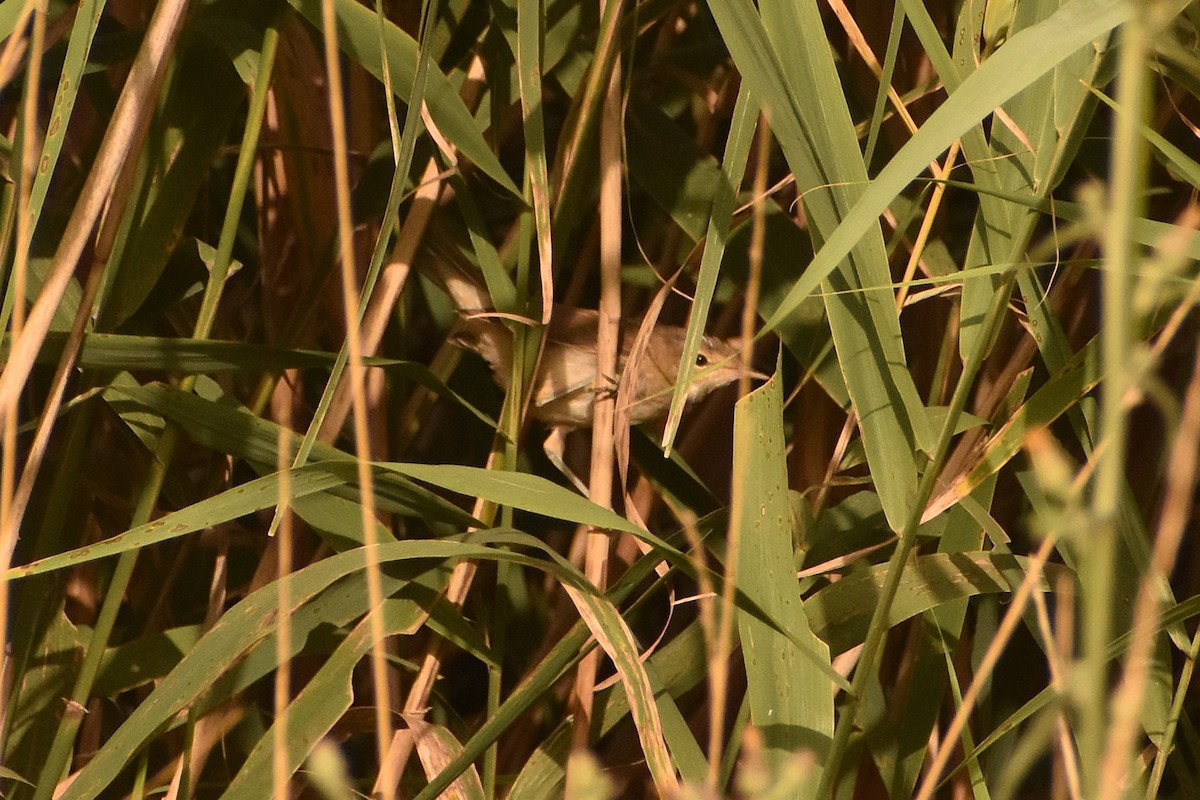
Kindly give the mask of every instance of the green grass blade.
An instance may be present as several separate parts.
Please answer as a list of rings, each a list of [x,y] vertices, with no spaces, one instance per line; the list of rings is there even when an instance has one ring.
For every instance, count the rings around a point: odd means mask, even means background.
[[[758,106],[745,87],[738,94],[722,164],[716,178],[699,271],[679,370],[662,444],[664,453],[670,454],[686,400],[688,383],[694,371],[696,355],[699,350],[729,235],[737,188],[742,180],[757,124]]]
[[[834,727],[833,697],[824,671],[816,668],[802,651],[828,662],[829,648],[813,635],[799,592],[792,555],[792,521],[787,492],[788,486],[782,412],[783,400],[781,382],[778,376],[740,401],[735,415],[734,496],[743,499],[733,507],[742,513],[730,522],[741,527],[737,574],[738,588],[799,637],[799,646],[748,613],[738,613],[738,627],[746,671],[751,720],[764,736],[768,769],[777,775],[796,753],[810,754],[814,758],[796,797],[811,797],[820,781],[821,767]]]
[[[1071,0],[1049,19],[1018,34],[962,83],[962,87],[948,98],[866,189],[821,249],[766,324],[763,333],[773,329],[809,296],[872,227],[895,195],[926,168],[930,160],[947,148],[952,142],[1037,77],[1052,69],[1078,48],[1102,36],[1126,20],[1133,10],[1118,0]]]
[[[1023,571],[1028,558],[996,555],[985,552],[920,555],[904,570],[896,598],[889,610],[889,627],[942,604],[980,594],[989,594],[1011,591],[1003,570],[1016,569]],[[827,642],[833,654],[839,654],[863,642],[872,612],[874,600],[883,582],[888,567],[884,564],[844,578],[817,592],[806,604],[814,633]],[[1043,591],[1051,591],[1058,576],[1071,573],[1060,566],[1049,565],[1041,577],[1040,585]]]

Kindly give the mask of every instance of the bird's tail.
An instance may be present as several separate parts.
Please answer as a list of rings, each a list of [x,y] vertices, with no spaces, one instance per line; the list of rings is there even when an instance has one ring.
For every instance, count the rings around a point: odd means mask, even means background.
[[[423,240],[421,249],[415,261],[416,268],[441,288],[450,298],[457,310],[465,316],[494,310],[494,306],[480,270],[473,264],[452,235],[443,225],[434,222],[429,228]]]

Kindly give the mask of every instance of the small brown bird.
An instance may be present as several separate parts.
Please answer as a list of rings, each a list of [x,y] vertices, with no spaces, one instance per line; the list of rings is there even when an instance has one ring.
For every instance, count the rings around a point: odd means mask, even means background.
[[[596,392],[598,311],[556,306],[546,333],[545,347],[534,382],[530,414],[550,426],[580,428],[592,426]],[[629,413],[634,425],[667,415],[683,352],[686,328],[662,325],[655,327],[645,352],[637,366],[637,380]],[[457,342],[482,356],[490,365],[497,383],[507,391],[511,375],[511,333],[497,320],[475,316],[466,320],[454,336]],[[712,337],[704,337],[696,358],[697,373],[688,390],[689,401],[699,400],[715,389],[738,380],[740,365],[739,354],[730,344]],[[604,382],[615,388],[623,372],[639,327],[637,322],[623,323],[616,375]]]
[[[550,426],[565,428],[591,427],[596,396],[598,311],[555,305],[547,331],[545,345],[533,385],[530,415]],[[446,232],[434,228],[426,238],[423,257],[416,266],[445,290],[464,319],[452,336],[458,344],[479,354],[489,363],[499,386],[508,391],[512,364],[512,332],[490,312],[491,303],[481,279]],[[684,348],[686,328],[660,324],[653,329],[644,353],[636,366],[638,372],[629,411],[631,421],[636,424],[667,415]],[[739,351],[728,342],[707,336],[702,339],[688,393],[689,401],[699,400],[716,389],[736,381],[742,370]],[[618,374],[603,382],[616,390],[640,326],[636,320],[623,323],[617,368]]]

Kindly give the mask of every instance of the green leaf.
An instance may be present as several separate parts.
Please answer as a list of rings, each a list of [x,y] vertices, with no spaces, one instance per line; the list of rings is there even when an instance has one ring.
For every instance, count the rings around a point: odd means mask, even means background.
[[[236,372],[275,373],[290,369],[330,369],[337,358],[335,353],[229,341],[188,339],[103,333],[86,333],[78,361],[80,367],[102,371],[132,370],[169,372],[173,375],[187,375]],[[390,375],[417,383],[441,397],[456,402],[490,427],[497,427],[496,422],[446,385],[423,364],[382,357],[366,357],[362,360],[366,366],[383,370]],[[38,353],[36,363],[57,364],[66,343],[67,333],[50,333]],[[0,359],[5,358],[11,346],[11,335],[6,334],[0,340]]]
[[[6,574],[8,581],[75,566],[187,535],[277,505],[280,500],[279,477],[276,473],[233,488],[180,510],[97,543],[10,569]],[[352,482],[356,475],[355,465],[348,462],[325,462],[306,466],[292,472],[290,478],[291,496],[301,497]]]
[[[223,676],[239,677],[246,666],[246,653],[276,631],[279,613],[294,614],[340,580],[361,571],[366,564],[361,548],[336,555],[293,573],[289,579],[290,608],[280,608],[279,585],[276,581],[258,590],[227,611],[107,740],[62,796],[61,800],[92,800],[100,795],[153,735],[187,705],[202,697]],[[552,569],[562,579],[584,586],[587,579],[556,562],[536,560],[500,549],[459,542],[441,541],[404,541],[378,546],[378,562],[437,560],[460,558],[492,558]],[[275,665],[275,652],[259,650],[266,658],[262,668],[269,670]],[[328,711],[328,707],[314,709],[317,718]],[[364,613],[366,606],[360,605],[357,612]]]
[[[500,472],[479,468],[447,464],[425,465],[406,463],[388,463],[379,465],[414,479],[471,497],[477,497],[544,516],[603,529],[628,532],[686,564],[689,559],[664,541],[612,511],[596,504],[573,491],[538,476],[524,473]]]
[[[890,607],[889,626],[894,626],[916,615],[945,603],[977,595],[1010,592],[1010,585],[1003,572],[1012,569],[1023,573],[1030,559],[1024,557],[978,552],[918,556],[905,568],[895,600]],[[883,585],[888,565],[883,564],[845,577],[814,594],[805,604],[814,633],[828,643],[832,653],[840,654],[863,642],[875,602]],[[1039,584],[1042,591],[1050,591],[1057,580],[1072,573],[1059,565],[1050,564],[1044,568]]]
[[[162,385],[136,387],[112,387],[107,394],[111,404],[120,412],[126,412],[129,405],[139,410],[147,409],[179,424],[194,442],[249,461],[266,473],[278,463],[277,452],[279,437],[279,426],[229,402],[218,402]],[[376,472],[376,495],[384,509],[454,526],[461,530],[479,524],[468,513],[392,471],[385,470]],[[353,463],[353,456],[328,445],[317,445],[313,450],[313,460]],[[293,436],[293,452],[300,437]]]
[[[110,697],[158,679],[166,675],[198,641],[203,631],[198,624],[169,629],[144,636],[135,640],[107,648],[93,690],[96,696]]]
[[[275,727],[286,721],[286,751],[283,756],[287,773],[290,777],[300,766],[318,743],[351,706],[353,699],[351,676],[356,665],[371,648],[370,620],[364,618],[342,641],[288,706],[286,718],[278,716],[274,723],[259,739],[221,797],[230,799],[271,796],[273,788],[273,763],[278,745],[275,739]],[[389,614],[385,604],[385,630],[389,635],[398,632],[412,620],[412,607],[408,606],[409,615]]]
[[[710,4],[713,15],[747,84],[768,113],[773,130],[802,191],[806,214],[816,238],[830,238],[849,216],[867,176],[816,3],[761,3],[761,20],[750,2]],[[919,471],[917,451],[931,449],[933,441],[916,387],[906,365],[894,295],[883,287],[891,281],[878,220],[872,217],[826,270],[810,263],[799,283],[815,279],[805,296],[823,281],[834,291],[824,299],[841,367],[857,416],[873,477],[890,524],[898,531],[915,499]],[[767,331],[804,298],[793,300],[797,285],[767,322]]]
[[[126,213],[131,226],[105,290],[100,308],[104,328],[117,328],[149,301],[165,304],[173,303],[199,281],[187,269],[173,268],[181,233],[218,151],[224,145],[236,111],[244,101],[244,85],[226,58],[204,39],[197,39],[193,46],[184,48],[162,91],[168,99],[158,121],[167,131],[151,141],[157,145],[144,156],[136,198]]]
[[[475,121],[460,98],[456,87],[438,70],[430,68],[424,98],[431,114],[443,135],[490,177],[519,199],[522,193],[509,177],[475,125]],[[333,0],[339,44],[347,55],[375,77],[382,79],[382,62],[380,56],[380,22],[374,11],[352,0]],[[418,57],[418,44],[394,23],[384,20],[383,35],[393,87],[401,99],[407,101],[413,85]],[[289,0],[290,4],[316,27],[321,28],[321,0]]]
[[[1045,21],[1015,34],[1003,47],[963,82],[962,86],[939,107],[870,184],[825,243],[762,330],[763,334],[773,329],[808,297],[851,250],[865,233],[871,230],[894,196],[927,168],[929,163],[961,135],[1042,74],[1054,68],[1076,50],[1117,27],[1133,13],[1133,7],[1119,0],[1071,0]]]
[[[796,797],[810,797],[821,779],[821,765],[833,734],[834,720],[833,696],[828,683],[829,648],[811,633],[793,564],[792,522],[788,491],[785,438],[782,421],[783,395],[778,375],[739,402],[735,413],[732,523],[740,527],[736,581],[739,589],[796,638],[786,637],[750,613],[738,612],[742,656],[745,663],[751,721],[763,734],[769,770],[777,775],[798,752],[813,755],[812,767]]]
[[[679,370],[663,438],[664,453],[670,453],[686,400],[690,381],[705,328],[730,232],[737,187],[741,184],[757,124],[755,111],[756,103],[746,88],[739,91],[722,166],[712,170],[697,165],[688,178],[688,185],[698,188],[711,183],[714,192],[705,229],[705,242]],[[679,225],[685,227],[679,211],[672,211]]]

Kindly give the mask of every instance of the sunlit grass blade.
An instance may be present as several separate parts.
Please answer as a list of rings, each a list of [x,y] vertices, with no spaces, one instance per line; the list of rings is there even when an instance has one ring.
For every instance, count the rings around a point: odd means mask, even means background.
[[[801,639],[800,644],[819,657],[828,658],[828,647],[811,633],[805,603],[800,600],[792,557],[792,519],[788,499],[784,433],[781,426],[782,388],[777,377],[739,402],[735,426],[734,483],[733,524],[741,527],[737,575],[738,587],[774,618],[779,619]],[[797,797],[812,797],[820,780],[825,748],[832,736],[834,720],[833,696],[822,670],[816,670],[797,645],[748,614],[738,614],[738,630],[746,671],[751,721],[764,735],[768,768],[777,774],[795,754],[803,753],[810,767]]]

